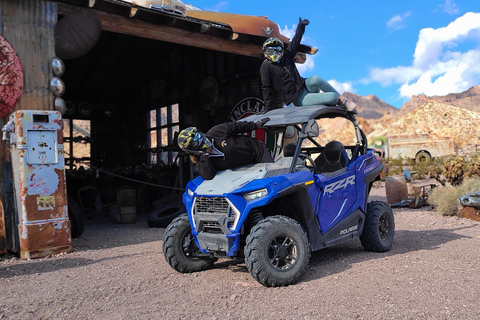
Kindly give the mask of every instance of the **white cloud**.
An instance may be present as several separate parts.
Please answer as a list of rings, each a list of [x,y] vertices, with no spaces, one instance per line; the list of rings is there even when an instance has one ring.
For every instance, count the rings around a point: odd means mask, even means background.
[[[442,4],[440,4],[440,6],[443,10],[445,12],[449,14],[456,14],[459,12],[459,8],[453,0],[447,0]]]
[[[226,1],[220,1],[212,7],[205,7],[204,10],[208,11],[212,11],[217,12],[223,10],[227,7],[229,3]]]
[[[295,32],[297,25],[293,25],[292,28],[289,28],[286,24],[282,30],[280,27],[280,33],[285,36],[289,38],[291,41],[294,36],[295,34]]]
[[[398,30],[405,27],[406,25],[406,19],[412,14],[410,13],[412,12],[408,11],[403,14],[404,15],[395,14],[386,24],[388,28],[394,30]]]
[[[355,91],[353,87],[352,83],[348,82],[343,82],[343,83],[336,81],[338,80],[331,79],[333,80],[328,80],[328,83],[334,87],[340,94],[342,94],[347,91],[350,92],[354,93]]]
[[[401,97],[408,97],[422,93],[428,95],[444,95],[449,93],[465,91],[472,86],[480,84],[480,13],[469,12],[455,20],[445,27],[435,29],[427,28],[420,30],[413,58],[412,66],[401,66],[383,69],[379,68],[373,68],[365,82],[377,82],[384,86],[396,84],[401,84],[399,91]],[[458,47],[465,43],[470,46],[469,50],[461,51]]]
[[[296,64],[298,70],[301,75],[308,71],[313,70],[315,66],[315,62],[314,61],[315,59],[313,55],[307,55],[307,58],[304,64]],[[282,30],[280,27],[280,33],[285,36],[292,40],[295,34],[296,29],[297,25],[296,24],[289,28],[286,24]],[[303,39],[308,38],[304,36],[302,39],[301,43],[304,43]]]

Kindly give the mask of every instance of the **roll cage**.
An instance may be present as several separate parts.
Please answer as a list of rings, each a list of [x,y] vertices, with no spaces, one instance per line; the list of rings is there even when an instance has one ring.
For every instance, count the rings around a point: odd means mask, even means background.
[[[351,112],[342,107],[318,105],[314,106],[290,107],[272,110],[264,114],[257,114],[244,118],[238,121],[251,121],[255,122],[266,117],[270,119],[264,126],[267,132],[276,133],[276,141],[273,152],[274,159],[281,156],[285,146],[285,140],[286,132],[289,127],[296,131],[298,139],[289,172],[294,172],[296,161],[299,157],[305,156],[309,157],[313,154],[317,154],[321,153],[324,147],[314,139],[319,136],[319,128],[317,120],[328,118],[344,118],[350,121],[354,125],[356,141],[355,145],[348,146],[344,146],[350,153],[348,165],[354,162],[358,156],[368,153],[368,145],[366,136],[357,123],[355,116],[355,111]],[[311,147],[302,147],[302,143],[306,138],[315,146]]]

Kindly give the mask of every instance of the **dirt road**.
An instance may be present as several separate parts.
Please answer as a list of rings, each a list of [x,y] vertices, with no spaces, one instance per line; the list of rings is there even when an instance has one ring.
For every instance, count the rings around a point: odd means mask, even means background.
[[[394,209],[396,224],[395,240],[391,251],[384,253],[365,252],[358,240],[313,253],[307,272],[298,284],[280,288],[265,288],[251,277],[242,261],[221,260],[210,270],[192,274],[178,274],[165,262],[161,248],[164,229],[149,229],[143,217],[135,224],[121,225],[111,223],[106,216],[87,221],[85,232],[79,239],[73,239],[74,253],[28,261],[20,260],[11,256],[0,258],[0,319],[274,319],[480,319],[480,223],[453,217],[442,217],[428,207],[420,209]],[[372,191],[371,199],[385,199],[385,192],[382,187]]]

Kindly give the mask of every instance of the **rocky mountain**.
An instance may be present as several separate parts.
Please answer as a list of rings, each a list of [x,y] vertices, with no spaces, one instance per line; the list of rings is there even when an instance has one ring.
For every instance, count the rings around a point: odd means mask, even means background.
[[[412,96],[411,100],[403,105],[401,109],[402,113],[407,113],[412,110],[413,110],[429,101],[433,101],[459,107],[470,110],[480,112],[480,86],[475,86],[464,92],[460,93],[451,93],[444,96],[433,96],[429,97],[425,95],[420,95]]]
[[[429,134],[433,136],[452,138],[459,149],[460,155],[480,150],[480,86],[475,86],[462,93],[454,93],[443,96],[428,97],[424,95],[413,96],[409,102],[404,104],[400,110],[386,103],[372,95],[365,97],[346,92],[342,95],[358,104],[358,110],[357,118],[369,141],[375,136],[404,135]],[[326,133],[325,140],[332,139],[334,129],[341,134],[345,132],[344,141],[354,140],[347,128],[343,128],[346,122],[339,123],[323,124]]]
[[[357,104],[358,108],[357,107],[358,116],[367,119],[377,119],[381,118],[385,115],[391,114],[395,114],[399,112],[399,110],[393,106],[386,103],[377,97],[373,95],[369,95],[365,97],[348,92],[343,92],[342,96],[353,102]]]

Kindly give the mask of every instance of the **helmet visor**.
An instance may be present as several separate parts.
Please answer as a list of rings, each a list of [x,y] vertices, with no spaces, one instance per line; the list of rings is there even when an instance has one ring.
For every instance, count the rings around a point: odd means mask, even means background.
[[[206,149],[210,147],[211,147],[211,143],[209,139],[201,132],[196,132],[190,144],[189,149],[195,150]]]
[[[270,60],[276,62],[277,62],[282,58],[283,54],[283,49],[281,46],[277,46],[275,47],[266,47],[264,51],[265,56]]]

